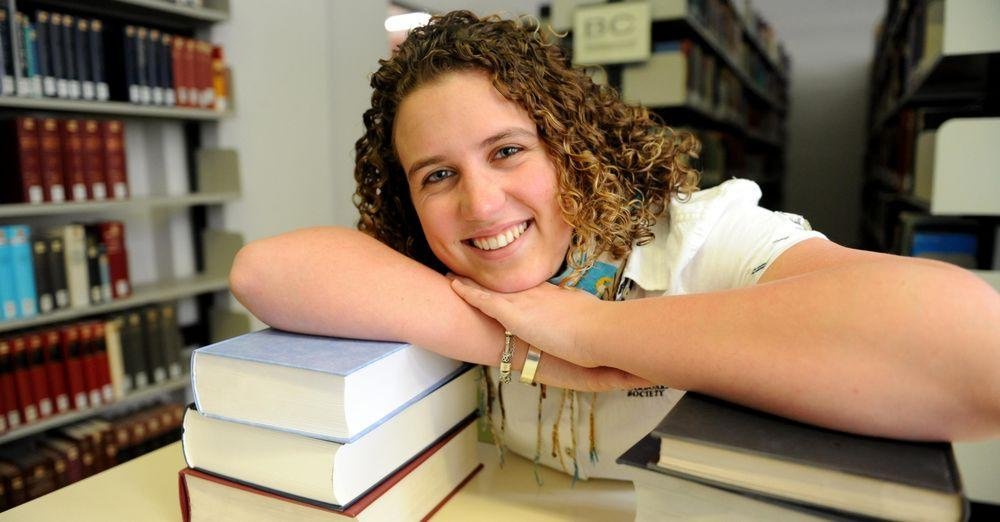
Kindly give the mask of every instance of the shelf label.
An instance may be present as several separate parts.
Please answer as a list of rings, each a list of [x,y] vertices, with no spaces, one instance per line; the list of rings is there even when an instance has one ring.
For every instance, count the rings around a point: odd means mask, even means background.
[[[639,62],[648,60],[651,54],[651,10],[648,2],[618,2],[618,3],[581,6],[573,12],[573,62],[577,65],[594,65]]]

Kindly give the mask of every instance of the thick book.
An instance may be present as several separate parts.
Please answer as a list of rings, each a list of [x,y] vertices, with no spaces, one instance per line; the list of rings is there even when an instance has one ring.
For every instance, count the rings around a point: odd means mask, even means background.
[[[136,53],[136,80],[138,85],[139,99],[141,104],[150,104],[152,101],[152,90],[149,75],[149,67],[148,63],[149,59],[149,29],[141,26],[136,27],[135,47]]]
[[[48,246],[48,273],[51,279],[51,286],[54,299],[54,304],[56,309],[64,309],[70,307],[69,293],[66,275],[66,263],[64,247],[64,243],[62,237],[50,233],[47,238]]]
[[[24,336],[17,336],[9,339],[13,362],[13,373],[17,399],[22,419],[28,424],[39,420],[38,401],[31,380],[31,372],[26,340]]]
[[[162,325],[159,315],[159,308],[155,306],[150,306],[142,309],[143,325],[143,343],[145,350],[147,366],[146,370],[152,384],[165,382],[168,378],[168,363],[165,356],[163,345]]]
[[[173,303],[165,303],[160,306],[160,312],[162,343],[161,346],[164,351],[165,360],[167,361],[168,375],[169,379],[175,379],[180,377],[185,372],[187,364],[184,364],[182,353],[183,347],[183,340],[176,312],[176,305]]]
[[[103,221],[97,225],[100,232],[100,240],[106,248],[107,259],[110,281],[111,296],[115,299],[125,298],[132,294],[128,265],[127,253],[125,249],[124,224],[120,221]]]
[[[70,306],[74,308],[86,307],[90,305],[90,282],[89,278],[85,230],[83,225],[75,224],[70,224],[52,230],[62,239],[64,265]]]
[[[184,422],[183,449],[188,466],[294,496],[333,505],[348,505],[475,412],[478,368],[471,367],[466,371],[351,443],[343,444],[287,432],[208,417],[192,409],[188,409]]]
[[[48,241],[45,237],[39,238],[37,237],[32,239],[31,245],[32,253],[32,261],[37,298],[38,312],[41,314],[51,313],[55,308],[55,299],[52,284],[52,276],[50,275],[48,259]]]
[[[24,336],[27,351],[28,371],[33,393],[38,407],[39,418],[44,418],[50,416],[54,413],[54,400],[48,380],[48,375],[46,370],[43,337],[39,332],[30,332]]]
[[[39,438],[38,444],[43,448],[56,453],[65,461],[66,467],[66,482],[71,483],[76,482],[85,477],[79,449],[75,444],[65,439],[49,436]]]
[[[344,443],[354,440],[428,393],[461,369],[463,363],[406,343],[358,340],[313,336],[267,329],[226,340],[194,351],[192,358],[192,386],[198,410],[206,415],[290,431]],[[294,394],[287,393],[288,389],[302,390]]]
[[[35,285],[34,266],[31,242],[31,232],[28,225],[9,225],[5,227],[11,264],[8,269],[13,273],[14,293],[17,303],[18,317],[29,318],[37,315],[37,293]]]
[[[49,48],[50,42],[50,16],[47,11],[37,10],[35,16],[36,45],[39,71],[42,77],[43,95],[47,97],[57,97],[56,81],[53,69],[52,57],[52,53]]]
[[[161,44],[159,50],[159,77],[164,93],[164,104],[168,106],[175,106],[177,103],[176,94],[173,81],[173,36],[169,34],[164,33],[161,38]]]
[[[10,320],[18,318],[18,306],[15,288],[15,283],[12,257],[9,237],[5,227],[0,226],[0,320]]]
[[[136,27],[132,25],[127,25],[123,30],[123,39],[124,67],[122,68],[124,72],[124,80],[127,92],[127,98],[130,103],[140,103],[138,76],[138,63],[137,52]]]
[[[78,323],[80,345],[84,374],[84,381],[89,405],[93,407],[101,405],[104,401],[103,400],[102,388],[103,384],[101,377],[100,365],[97,348],[95,341],[94,322],[84,322]]]
[[[126,165],[125,150],[124,123],[120,120],[107,120],[101,122],[101,132],[103,140],[105,180],[110,199],[126,199],[129,195],[129,188]]]
[[[124,364],[125,368],[124,393],[128,393],[145,388],[151,383],[151,376],[148,371],[148,359],[147,350],[144,340],[142,314],[138,311],[133,310],[124,316],[121,337]]]
[[[146,76],[149,82],[150,87],[152,104],[157,105],[161,105],[165,104],[164,91],[162,86],[160,60],[161,56],[161,34],[159,30],[153,29],[149,29],[148,34],[148,38],[145,45],[146,61]]]
[[[38,136],[38,120],[33,117],[18,117],[4,122],[0,136],[0,149],[7,162],[8,171],[0,178],[0,199],[7,203],[42,203],[44,199],[44,191],[42,181],[39,150],[40,146]]]
[[[63,154],[60,137],[59,124],[57,118],[41,118],[38,125],[40,169],[44,198],[46,202],[60,203],[66,200],[66,194],[62,161]]]
[[[88,292],[90,304],[97,305],[105,301],[104,294],[100,260],[101,252],[100,232],[94,225],[85,225],[85,248],[87,263],[88,285]]]
[[[175,92],[177,105],[185,107],[190,105],[188,95],[189,88],[186,73],[185,49],[187,39],[180,36],[174,35],[172,39],[171,60],[171,64],[172,68],[171,72],[172,86]]]
[[[326,520],[427,520],[483,467],[478,461],[476,427],[471,418],[466,424],[428,449],[347,508],[341,509],[253,487],[231,480],[188,468],[181,470],[179,476],[179,493],[182,516],[185,522],[228,519],[246,521],[294,520],[301,521]]]
[[[23,421],[16,395],[15,364],[12,343],[7,339],[0,339],[0,393],[3,397],[0,413],[4,416],[7,429],[15,429],[22,425]]]
[[[961,485],[950,443],[920,443],[862,436],[806,425],[697,394],[687,393],[651,433],[661,439],[658,467],[726,488],[746,490],[760,494],[856,515],[896,519],[958,520],[962,518],[965,505]]]
[[[96,91],[96,99],[100,101],[107,101],[110,96],[109,86],[107,76],[104,60],[104,32],[102,20],[92,18],[89,22],[89,35],[90,41],[89,45],[90,57],[89,55],[91,73]]]
[[[76,61],[81,85],[81,94],[83,99],[88,100],[96,100],[96,94],[95,84],[91,67],[91,53],[89,48],[91,40],[90,35],[90,25],[88,19],[80,17],[76,21],[76,30],[74,34],[75,42],[74,48]]]
[[[108,361],[108,369],[111,386],[113,400],[120,400],[125,397],[126,391],[132,388],[125,388],[125,370],[121,338],[121,330],[124,324],[124,317],[114,317],[104,321],[105,343]]]
[[[76,42],[76,21],[75,17],[63,13],[62,18],[62,51],[64,67],[64,72],[67,78],[68,90],[68,96],[72,99],[80,99],[82,95],[81,81],[75,46]]]
[[[69,98],[68,82],[62,40],[62,13],[51,13],[50,21],[47,32],[49,40],[48,44],[48,48],[51,58],[52,73],[56,83],[56,95],[60,98]]]
[[[105,200],[108,196],[108,191],[105,162],[105,143],[100,122],[96,120],[84,120],[82,127],[83,147],[82,151],[84,179],[88,190],[88,199],[95,200]]]
[[[76,409],[84,409],[88,407],[88,400],[83,357],[80,340],[80,333],[77,325],[67,325],[59,329],[60,339],[60,348],[65,369],[67,391],[72,407]]]
[[[84,160],[83,155],[84,145],[81,125],[79,120],[73,119],[59,120],[59,127],[62,161],[63,181],[66,194],[66,199],[74,201],[87,201],[88,193],[87,184],[84,169]]]
[[[53,401],[55,413],[65,413],[71,409],[71,405],[67,380],[67,370],[62,350],[59,331],[55,329],[51,329],[42,332],[44,359],[49,388]]]
[[[15,81],[13,69],[14,65],[12,49],[12,45],[10,37],[10,26],[6,8],[0,8],[0,94],[5,95],[16,95]]]

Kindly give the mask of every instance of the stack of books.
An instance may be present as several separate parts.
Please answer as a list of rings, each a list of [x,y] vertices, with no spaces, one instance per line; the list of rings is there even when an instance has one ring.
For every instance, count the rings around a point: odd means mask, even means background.
[[[624,454],[616,461],[628,466],[636,488],[637,520],[704,519],[813,520],[868,518],[899,520],[963,520],[967,508],[950,443],[920,443],[854,435],[803,424],[688,392],[651,433]]]
[[[478,369],[408,344],[318,337],[266,329],[196,350],[191,361],[195,404],[185,415],[182,442],[188,468],[179,472],[180,501],[185,520],[244,520],[357,518],[412,520],[429,516],[481,468],[476,451],[476,392]]]

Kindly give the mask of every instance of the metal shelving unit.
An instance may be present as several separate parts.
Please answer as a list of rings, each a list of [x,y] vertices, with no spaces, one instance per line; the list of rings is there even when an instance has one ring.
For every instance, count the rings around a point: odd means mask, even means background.
[[[220,193],[200,193],[172,196],[162,196],[140,197],[121,200],[94,201],[36,204],[10,204],[0,205],[0,218],[16,218],[34,216],[43,216],[73,214],[106,213],[137,213],[160,208],[175,208],[210,205],[218,205],[238,200],[241,195],[237,192],[224,192]]]
[[[96,114],[126,117],[167,119],[197,121],[218,121],[231,115],[227,112],[193,108],[151,106],[115,101],[106,102],[11,96],[0,96],[0,107],[5,108],[39,111]]]

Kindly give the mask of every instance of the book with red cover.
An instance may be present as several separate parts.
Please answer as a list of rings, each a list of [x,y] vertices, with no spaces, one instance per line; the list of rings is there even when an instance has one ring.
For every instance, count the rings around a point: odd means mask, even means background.
[[[80,348],[83,365],[85,387],[88,398],[88,403],[92,406],[97,406],[103,403],[101,389],[103,384],[100,382],[98,357],[96,351],[94,334],[93,329],[94,323],[90,322],[83,322],[78,325],[80,336]]]
[[[107,120],[101,122],[101,131],[104,143],[106,184],[110,199],[124,199],[128,197],[129,191],[125,153],[124,123],[120,120]]]
[[[130,296],[132,292],[130,280],[127,253],[124,240],[124,224],[120,221],[105,221],[99,224],[101,240],[106,246],[113,295],[114,299],[124,298]]]
[[[49,417],[54,411],[52,395],[49,386],[45,362],[43,338],[39,332],[33,332],[25,335],[27,347],[29,377],[31,382],[33,394],[35,398],[38,409],[39,418]]]
[[[188,106],[193,107],[197,107],[200,105],[199,100],[199,93],[197,84],[196,73],[197,69],[196,62],[196,41],[190,38],[186,38],[183,59],[183,66],[185,83],[188,90]]]
[[[81,480],[85,476],[83,472],[83,466],[79,449],[76,445],[68,440],[56,437],[47,436],[39,439],[39,444],[43,447],[58,453],[66,461],[66,478],[69,484]]]
[[[259,520],[325,517],[344,520],[428,519],[481,469],[476,450],[476,430],[475,417],[471,416],[454,430],[419,455],[349,506],[341,507],[283,495],[279,492],[265,490],[190,468],[179,471],[179,498],[184,522],[215,519],[227,512],[237,518],[251,517]],[[197,497],[192,498],[192,490],[201,495],[201,500],[214,500],[215,506],[199,506]]]
[[[3,487],[5,494],[0,497],[0,510],[5,510],[20,505],[27,501],[24,488],[24,478],[19,468],[11,463],[0,461],[0,486]]]
[[[51,394],[55,413],[63,413],[71,410],[71,405],[67,383],[67,372],[61,348],[59,330],[52,329],[42,332],[44,359],[50,394]]]
[[[104,141],[100,122],[96,120],[84,120],[83,125],[83,163],[84,179],[87,186],[87,193],[88,199],[97,200],[106,200],[108,195],[106,180]]]
[[[214,105],[214,88],[212,84],[212,71],[211,44],[205,41],[198,41],[196,48],[196,84],[199,98],[199,106],[205,108],[212,108]]]
[[[15,429],[22,424],[22,420],[16,395],[16,388],[14,376],[14,366],[11,342],[7,339],[0,339],[0,414],[5,420],[6,429]]]
[[[17,336],[9,339],[13,362],[13,372],[17,398],[22,420],[26,423],[31,423],[37,421],[39,417],[38,410],[38,403],[34,395],[34,389],[31,384],[31,376],[29,364],[26,339],[22,336]]]
[[[176,104],[179,106],[189,106],[188,95],[188,90],[184,60],[185,48],[187,39],[180,36],[174,35],[172,39],[171,54],[171,60],[173,85],[172,86],[176,94]]]
[[[60,329],[60,346],[66,370],[66,379],[68,392],[73,408],[78,409],[84,409],[88,407],[87,392],[84,375],[83,359],[81,350],[79,329],[77,325],[69,325]]]
[[[54,118],[42,118],[38,124],[39,154],[41,178],[45,201],[59,203],[66,200],[66,196],[62,160],[63,153],[61,144],[58,120]]]
[[[94,356],[96,364],[98,380],[100,384],[100,391],[103,403],[110,403],[114,398],[109,361],[108,357],[106,340],[105,323],[101,321],[92,322]]]
[[[0,177],[0,196],[5,203],[41,203],[45,200],[41,174],[38,131],[38,119],[31,117],[18,117],[4,122],[0,137],[0,150],[8,163],[9,172]]]
[[[84,168],[84,150],[83,129],[80,121],[76,119],[59,120],[60,141],[62,150],[62,157],[63,179],[66,192],[66,199],[74,201],[84,201],[88,199],[88,190]]]

